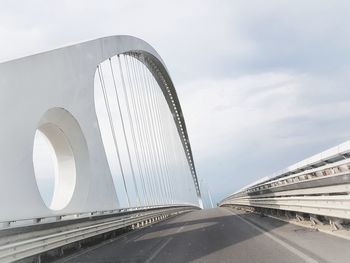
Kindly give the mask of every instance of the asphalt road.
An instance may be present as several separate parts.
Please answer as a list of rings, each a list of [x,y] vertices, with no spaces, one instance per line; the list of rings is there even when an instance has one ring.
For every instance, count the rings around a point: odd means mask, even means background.
[[[111,242],[102,244],[80,252],[60,261],[65,262],[103,263],[110,262],[224,262],[264,263],[281,262],[286,263],[313,262],[350,262],[350,241],[309,229],[289,224],[270,218],[257,216],[223,208],[211,209],[191,212],[137,231],[132,232]]]

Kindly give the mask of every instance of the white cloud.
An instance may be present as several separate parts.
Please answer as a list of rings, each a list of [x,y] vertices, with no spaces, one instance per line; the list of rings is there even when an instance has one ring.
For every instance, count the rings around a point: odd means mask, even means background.
[[[185,116],[187,121],[187,125],[195,148],[200,156],[208,157],[213,155],[222,154],[234,146],[235,142],[235,138],[251,133],[259,128],[259,134],[262,128],[268,129],[269,125],[282,119],[298,114],[301,109],[295,109],[295,102],[297,95],[297,91],[300,87],[303,76],[294,75],[283,73],[265,73],[267,74],[250,75],[239,77],[234,79],[214,80],[201,80],[192,82],[180,87],[183,92],[181,99]]]
[[[342,89],[340,85],[344,80],[332,83],[334,88],[330,90],[327,82],[322,81],[323,77],[304,74],[269,72],[269,73],[249,75],[228,79],[202,79],[179,86],[179,93],[195,157],[197,161],[199,174],[205,178],[213,190],[216,200],[257,178],[261,177],[295,162],[350,138],[350,125],[346,120],[350,119],[350,111],[348,99],[343,100],[348,92]],[[341,94],[333,94],[336,89]]]

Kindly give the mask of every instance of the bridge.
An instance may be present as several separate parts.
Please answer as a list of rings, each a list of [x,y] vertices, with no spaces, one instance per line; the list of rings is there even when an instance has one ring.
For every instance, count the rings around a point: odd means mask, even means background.
[[[142,40],[131,36],[112,36],[57,49],[0,64],[0,114],[1,118],[0,143],[0,162],[2,170],[0,189],[0,262],[263,262],[347,262],[350,257],[348,227],[350,216],[349,189],[350,143],[346,143],[314,156],[275,174],[255,182],[222,200],[215,209],[203,209],[202,196],[184,118],[175,88],[164,62],[154,48]]]

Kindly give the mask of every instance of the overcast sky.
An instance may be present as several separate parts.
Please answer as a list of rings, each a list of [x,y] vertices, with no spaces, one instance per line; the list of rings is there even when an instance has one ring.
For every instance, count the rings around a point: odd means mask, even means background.
[[[215,202],[254,180],[267,175],[325,149],[350,139],[350,1],[303,0],[283,1],[222,1],[124,1],[112,0],[20,1],[1,0],[0,17],[0,62],[18,57],[103,36],[125,34],[142,38],[153,46],[163,58],[170,72],[178,92],[184,113],[193,150],[199,178],[204,179],[213,195]]]

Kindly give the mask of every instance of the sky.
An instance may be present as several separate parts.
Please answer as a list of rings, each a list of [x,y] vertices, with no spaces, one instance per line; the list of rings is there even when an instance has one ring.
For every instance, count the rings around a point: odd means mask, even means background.
[[[103,0],[48,1],[40,0],[20,1],[1,0],[0,19],[0,62],[47,50],[109,35],[131,35],[144,39],[156,49],[165,62],[177,90],[184,114],[191,143],[199,180],[204,182],[216,202],[245,185],[314,154],[350,139],[350,68],[349,64],[350,58],[350,2],[338,0],[250,1],[238,0],[222,1],[133,1]]]

